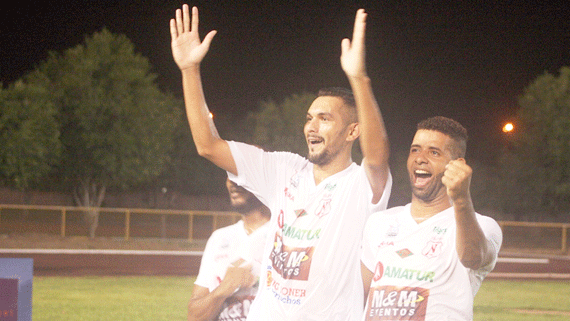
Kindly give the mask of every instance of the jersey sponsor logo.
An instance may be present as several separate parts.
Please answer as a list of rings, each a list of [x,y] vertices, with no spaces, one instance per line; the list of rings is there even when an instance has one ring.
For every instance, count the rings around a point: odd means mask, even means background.
[[[273,250],[271,251],[270,258],[273,269],[285,279],[304,280],[308,280],[314,247],[298,248],[284,245],[281,236],[276,233],[275,237]]]
[[[269,287],[270,287],[273,282],[272,272],[271,271],[269,266],[268,268],[266,280],[266,286]]]
[[[285,223],[282,229],[283,233],[283,236],[294,239],[301,240],[308,240],[319,239],[321,230],[320,228],[315,230],[307,229],[301,229],[286,225]]]
[[[396,237],[398,235],[399,231],[399,226],[397,225],[390,225],[387,231],[386,232],[386,237]]]
[[[284,211],[282,210],[280,210],[280,212],[278,216],[277,221],[279,228],[282,229],[284,225]]]
[[[435,276],[435,272],[431,271],[426,271],[410,269],[400,267],[390,266],[386,266],[384,272],[384,277],[390,278],[411,280],[415,278],[418,281],[433,282]]]
[[[290,193],[289,189],[286,187],[285,186],[284,193],[285,195],[289,200],[294,201],[295,199],[294,195]]]
[[[245,321],[248,314],[250,306],[255,296],[238,296],[236,297],[231,297],[226,300],[223,308],[217,319],[219,321]]]
[[[443,244],[442,240],[440,238],[436,238],[434,237],[428,241],[425,247],[423,248],[422,253],[424,256],[431,259],[440,255],[442,250]]]
[[[220,254],[215,256],[214,259],[215,262],[223,261],[224,260],[228,260],[226,259],[230,256],[229,255],[224,253],[225,254]],[[222,248],[223,250],[223,247]]]
[[[299,184],[300,178],[297,172],[295,172],[295,173],[290,179],[290,184],[293,188],[297,188]]]
[[[405,258],[410,256],[414,254],[408,249],[406,248],[396,251],[396,252],[401,258]]]
[[[336,187],[336,184],[332,185],[331,184],[327,184],[325,187],[325,190],[330,191],[328,192],[332,192]]]
[[[368,297],[365,320],[370,321],[393,321],[397,320],[424,321],[425,317],[429,294],[429,289],[413,287],[380,286],[382,287],[371,288]]]
[[[384,268],[382,263],[380,262],[378,262],[375,268],[374,276],[373,277],[373,281],[375,282],[379,281],[382,277],[384,273]]]
[[[434,226],[433,232],[439,235],[442,235],[446,233],[447,232],[447,228],[442,228],[438,226]]]
[[[281,285],[280,283],[273,280],[270,286],[273,292],[278,294],[282,296],[287,296],[297,298],[305,297],[306,295],[306,290],[304,289],[294,288],[282,286]]]
[[[394,246],[394,242],[392,241],[382,241],[382,243],[381,241],[379,245],[378,243],[378,249],[379,249],[390,246]]]
[[[295,210],[294,212],[297,218],[305,216],[308,214],[305,209],[298,209],[300,210]]]

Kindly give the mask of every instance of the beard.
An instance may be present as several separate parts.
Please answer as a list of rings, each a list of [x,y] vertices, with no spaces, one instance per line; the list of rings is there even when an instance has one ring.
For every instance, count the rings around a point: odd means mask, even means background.
[[[318,153],[314,153],[308,152],[308,160],[312,163],[320,166],[328,164],[331,161],[332,157],[331,153],[327,150],[323,150],[322,152]]]
[[[251,196],[241,202],[233,202],[232,200],[232,208],[237,212],[244,215],[263,205],[255,196],[251,195]]]

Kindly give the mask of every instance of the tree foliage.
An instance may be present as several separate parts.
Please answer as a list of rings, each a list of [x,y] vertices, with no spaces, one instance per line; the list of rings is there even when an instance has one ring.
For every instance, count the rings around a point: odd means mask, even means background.
[[[303,155],[307,154],[307,147],[303,132],[307,111],[316,96],[310,93],[303,93],[299,94],[292,94],[280,102],[269,100],[261,102],[259,111],[250,114],[249,119],[254,125],[253,135],[252,139],[253,143],[269,150],[278,151],[288,151]]]
[[[61,151],[61,144],[59,140],[59,129],[55,118],[56,110],[49,98],[49,92],[43,87],[19,81],[5,89],[0,89],[0,180],[5,185],[23,190],[29,188],[49,174],[53,167],[58,163]]]
[[[52,52],[47,61],[28,77],[28,81],[44,87],[51,92],[52,102],[57,109],[63,149],[62,161],[56,174],[59,179],[70,186],[77,205],[88,207],[100,207],[108,187],[131,188],[153,180],[163,172],[169,159],[168,154],[171,149],[174,132],[181,120],[179,101],[161,92],[155,82],[156,76],[150,72],[151,67],[147,59],[134,51],[134,46],[124,35],[115,35],[105,29],[86,38],[85,42],[60,54]],[[94,235],[98,220],[98,213],[93,212],[86,216],[90,227],[90,236]]]
[[[552,214],[556,214],[570,210],[570,67],[562,67],[557,74],[546,73],[540,76],[526,88],[519,100],[520,109],[517,114],[517,122],[519,129],[510,142],[510,151],[503,160],[502,180],[507,197],[508,205],[515,211],[547,211]]]

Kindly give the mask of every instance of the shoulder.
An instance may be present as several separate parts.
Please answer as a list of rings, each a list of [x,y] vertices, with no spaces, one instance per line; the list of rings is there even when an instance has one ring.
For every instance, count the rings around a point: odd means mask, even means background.
[[[216,230],[211,233],[210,239],[231,238],[233,237],[242,230],[243,230],[243,222],[244,221],[240,220],[239,221],[231,225],[216,229]]]
[[[477,220],[487,239],[494,245],[496,252],[498,252],[502,244],[503,238],[502,230],[500,226],[496,220],[488,216],[486,216],[476,213]]]
[[[233,154],[239,154],[249,156],[246,158],[259,157],[263,160],[267,160],[283,162],[295,164],[305,164],[309,162],[306,158],[299,155],[291,152],[281,151],[266,151],[254,145],[250,145],[245,143],[233,141],[227,141]]]
[[[408,205],[392,207],[384,210],[374,212],[370,217],[370,219],[380,220],[388,218],[392,218],[399,215],[404,212],[409,210],[409,203]]]
[[[409,211],[408,205],[403,206],[399,206],[380,211],[377,211],[371,214],[367,221],[366,226],[376,226],[395,219],[407,211]]]
[[[483,215],[478,213],[476,213],[476,217],[479,224],[484,231],[487,230],[499,230],[500,232],[500,226],[496,220],[488,216]]]

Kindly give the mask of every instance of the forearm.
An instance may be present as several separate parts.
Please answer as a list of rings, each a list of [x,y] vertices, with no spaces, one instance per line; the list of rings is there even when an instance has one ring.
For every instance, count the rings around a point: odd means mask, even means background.
[[[389,155],[389,142],[384,122],[377,102],[372,89],[370,79],[366,76],[360,77],[349,77],[356,103],[360,129],[360,145],[364,158],[363,166],[365,167],[374,195],[373,202],[377,202],[382,195],[388,178],[389,166],[388,167]]]
[[[370,164],[384,165],[387,164],[389,156],[389,145],[388,138],[384,122],[377,102],[372,89],[370,79],[366,76],[362,77],[349,77],[350,82],[356,102],[358,117],[361,129],[360,142],[363,155],[369,160]]]
[[[455,200],[453,204],[455,212],[456,222],[457,226],[456,231],[456,247],[459,258],[462,264],[466,267],[475,270],[488,263],[487,253],[489,252],[486,238],[476,218],[476,216],[471,199],[468,197]]]
[[[182,77],[184,97],[187,115],[192,135],[198,154],[212,162],[219,167],[234,174],[237,174],[237,169],[227,142],[220,138],[209,111],[206,103],[201,81],[199,64],[182,70]]]
[[[229,295],[223,291],[218,287],[208,294],[202,297],[198,298],[192,298],[188,305],[188,321],[205,321],[214,320],[218,316],[221,311],[224,302]]]
[[[211,118],[209,109],[208,109],[203,91],[200,73],[200,67],[198,65],[182,70],[182,78],[185,106],[188,119],[195,145],[199,153],[205,153],[208,149],[208,147],[214,144],[220,138]]]

